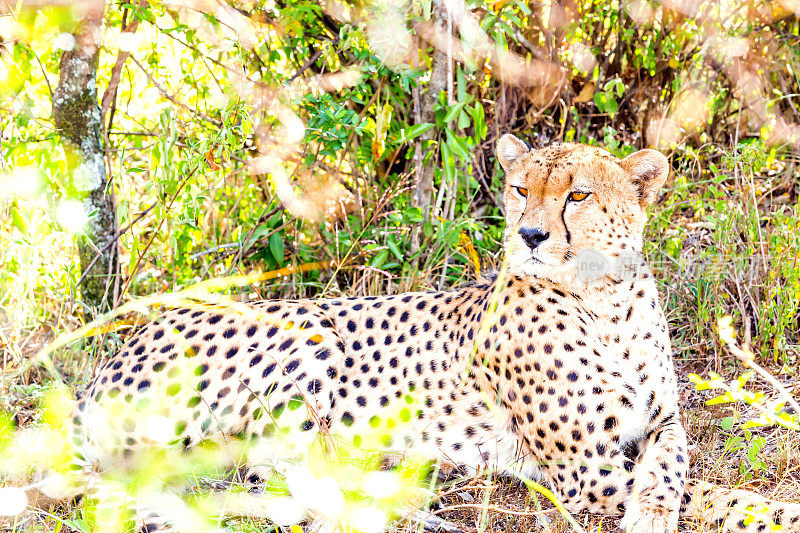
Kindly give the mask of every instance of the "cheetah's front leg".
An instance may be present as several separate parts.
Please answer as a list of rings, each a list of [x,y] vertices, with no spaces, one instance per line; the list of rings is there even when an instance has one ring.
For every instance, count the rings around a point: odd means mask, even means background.
[[[685,430],[680,424],[676,413],[667,418],[658,428],[651,433],[642,452],[639,456],[633,472],[634,484],[628,500],[622,524],[625,531],[640,533],[659,533],[674,532],[677,528],[680,506],[688,469],[688,463],[686,459],[687,439]]]

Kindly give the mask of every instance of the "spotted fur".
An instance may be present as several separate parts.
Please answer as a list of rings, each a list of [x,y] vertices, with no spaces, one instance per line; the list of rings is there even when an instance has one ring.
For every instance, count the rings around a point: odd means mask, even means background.
[[[412,452],[477,471],[492,469],[532,475],[549,485],[569,510],[622,516],[625,527],[634,532],[676,531],[680,509],[734,532],[763,531],[765,525],[746,521],[742,505],[769,504],[774,521],[798,532],[799,506],[770,502],[752,493],[728,490],[688,480],[687,437],[681,423],[669,336],[654,281],[641,253],[646,206],[654,201],[669,169],[665,157],[648,149],[620,161],[599,148],[565,144],[533,151],[512,136],[503,137],[498,146],[498,158],[506,172],[506,250],[508,265],[496,276],[450,291],[367,297],[273,301],[224,308],[201,306],[170,310],[136,333],[100,370],[79,406],[74,421],[80,429],[116,399],[171,421],[171,442],[187,447],[218,434],[235,435],[257,440],[281,434],[287,428],[312,436],[320,431],[356,436],[382,424],[395,428],[382,445],[399,456]],[[90,457],[109,447],[129,456],[149,438],[144,418],[131,417],[109,443],[100,443],[92,431],[77,439]],[[597,271],[585,272],[586,252],[608,263]],[[149,398],[167,398],[150,406]]]

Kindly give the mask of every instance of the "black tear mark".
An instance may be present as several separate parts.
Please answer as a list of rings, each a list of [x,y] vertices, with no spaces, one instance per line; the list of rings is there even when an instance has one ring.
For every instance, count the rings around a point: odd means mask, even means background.
[[[565,229],[566,233],[566,240],[568,244],[571,244],[571,234],[566,224],[564,215],[566,210],[567,204],[569,202],[565,202],[561,213],[561,219]]]

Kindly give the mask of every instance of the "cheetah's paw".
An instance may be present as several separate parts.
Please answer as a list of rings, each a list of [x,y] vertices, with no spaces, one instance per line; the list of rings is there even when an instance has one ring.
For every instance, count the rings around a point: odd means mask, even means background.
[[[677,530],[678,512],[669,512],[662,508],[648,509],[639,508],[637,509],[628,509],[620,524],[621,530],[630,533],[673,533]]]

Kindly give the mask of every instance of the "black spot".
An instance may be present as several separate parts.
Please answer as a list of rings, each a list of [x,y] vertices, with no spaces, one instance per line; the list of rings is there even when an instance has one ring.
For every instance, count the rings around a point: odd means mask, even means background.
[[[288,338],[290,339],[287,339],[279,345],[278,350],[280,351],[284,351],[288,349],[293,344],[294,340],[293,338]]]
[[[609,487],[604,488],[602,492],[603,495],[607,497],[613,496],[617,491],[617,488],[613,486],[607,486]]]

